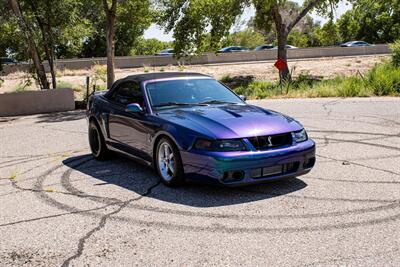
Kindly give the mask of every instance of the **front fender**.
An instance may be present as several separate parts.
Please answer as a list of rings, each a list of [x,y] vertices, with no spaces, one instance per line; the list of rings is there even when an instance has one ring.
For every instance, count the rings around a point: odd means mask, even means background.
[[[197,135],[192,131],[183,127],[180,127],[176,125],[168,124],[169,125],[164,125],[161,130],[157,132],[155,136],[152,138],[153,142],[152,144],[154,148],[156,144],[161,136],[166,136],[170,138],[177,146],[179,150],[188,150],[192,145],[194,141],[198,135]]]

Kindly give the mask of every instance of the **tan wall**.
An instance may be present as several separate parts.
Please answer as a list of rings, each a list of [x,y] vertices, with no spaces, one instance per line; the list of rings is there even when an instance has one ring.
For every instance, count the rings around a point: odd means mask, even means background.
[[[69,89],[57,89],[53,90],[30,91],[0,94],[0,116],[8,116],[27,115],[43,113],[57,112],[74,110],[75,106],[73,90]]]
[[[189,59],[178,60],[172,57],[164,56],[145,56],[123,57],[116,57],[116,63],[117,68],[127,68],[175,65],[182,64],[213,64],[235,62],[258,61],[275,60],[277,56],[277,50],[267,50],[258,52],[254,51],[248,52],[219,54],[209,53]],[[288,59],[294,59],[332,57],[348,56],[369,55],[389,54],[390,52],[388,45],[376,45],[367,47],[336,47],[314,48],[294,49],[288,50]],[[77,59],[57,60],[57,69],[89,69],[95,64],[106,64],[106,58],[92,58],[90,59]],[[4,66],[5,73],[10,73],[15,71],[28,69],[28,65],[18,65],[16,66]],[[45,66],[48,72],[48,67],[45,62]]]

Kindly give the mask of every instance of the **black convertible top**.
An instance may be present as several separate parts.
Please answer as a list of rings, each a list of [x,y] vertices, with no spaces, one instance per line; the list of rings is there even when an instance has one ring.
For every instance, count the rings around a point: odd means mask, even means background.
[[[177,77],[191,77],[195,76],[204,77],[211,77],[209,76],[204,74],[189,72],[157,72],[155,73],[151,73],[137,74],[128,76],[123,80],[134,80],[140,82],[157,79],[173,78]]]
[[[139,83],[151,80],[162,79],[170,78],[189,77],[212,77],[207,75],[198,73],[190,72],[157,72],[153,73],[148,73],[131,75],[124,78],[118,80],[114,82],[113,86],[105,93],[106,98],[107,97],[112,94],[115,89],[120,83],[128,81],[134,81]]]

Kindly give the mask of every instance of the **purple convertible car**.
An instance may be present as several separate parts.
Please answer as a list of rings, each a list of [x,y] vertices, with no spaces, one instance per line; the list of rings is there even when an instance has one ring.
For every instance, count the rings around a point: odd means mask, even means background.
[[[244,185],[294,177],[305,174],[311,170],[315,163],[315,144],[308,136],[302,125],[294,119],[280,113],[248,104],[224,85],[208,76],[196,73],[169,73],[168,72],[133,75],[117,81],[108,91],[97,92],[89,98],[87,110],[89,142],[93,156],[99,160],[107,159],[113,151],[118,152],[155,167],[163,183],[170,186],[181,184],[186,180],[198,180],[232,186]]]

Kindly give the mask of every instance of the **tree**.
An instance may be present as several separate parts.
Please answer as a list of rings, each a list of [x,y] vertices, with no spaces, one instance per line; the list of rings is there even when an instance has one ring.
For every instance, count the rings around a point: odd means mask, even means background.
[[[149,27],[153,18],[152,12],[150,8],[150,0],[127,0],[123,1],[117,0],[103,0],[102,4],[105,16],[105,25],[107,65],[107,85],[109,89],[114,82],[115,76],[114,72],[115,66],[115,59],[116,48],[122,51],[122,55],[127,55],[135,42],[137,37],[142,35],[145,29]],[[101,34],[96,37],[101,41]],[[122,23],[118,23],[119,20]]]
[[[103,6],[106,16],[106,34],[107,56],[107,88],[111,88],[115,78],[115,72],[114,74],[115,64],[115,46],[114,42],[115,30],[115,24],[117,5],[117,0],[111,0],[111,4],[110,8],[107,0],[103,0]]]
[[[395,41],[400,35],[400,1],[396,0],[352,0],[353,8],[347,12],[338,20],[337,24],[341,35],[344,40],[362,40],[373,43],[390,43]]]
[[[250,48],[255,48],[256,46],[264,44],[264,36],[260,33],[251,28],[246,28],[246,29],[229,34],[223,41],[222,39],[221,45],[222,47],[235,45],[242,46]]]
[[[332,5],[338,1],[332,0],[311,0],[305,1],[303,6],[299,9],[295,8],[296,4],[290,1],[268,0],[253,0],[256,11],[256,25],[269,29],[274,28],[275,30],[278,43],[278,53],[277,58],[287,62],[287,51],[286,46],[288,43],[288,36],[295,27],[310,11],[316,8],[319,8],[321,12],[327,12],[329,5]],[[281,75],[282,80],[289,80],[291,79],[288,66],[286,63],[286,67],[282,70]]]
[[[47,79],[45,70],[39,52],[37,45],[34,38],[34,35],[30,26],[25,19],[20,8],[20,4],[19,4],[18,0],[9,0],[9,4],[14,14],[17,19],[19,27],[23,32],[27,41],[29,51],[35,67],[38,78],[39,84],[42,89],[49,89],[49,84]]]
[[[294,6],[293,2],[284,0],[200,0],[196,1],[184,0],[162,0],[160,4],[162,15],[160,23],[168,31],[174,30],[175,44],[175,51],[180,52],[191,49],[195,46],[200,53],[205,46],[204,42],[208,29],[211,36],[211,44],[216,45],[222,37],[227,35],[231,27],[239,15],[241,15],[244,8],[252,4],[256,11],[256,17],[255,22],[258,28],[264,28],[267,33],[273,28],[276,32],[278,47],[278,58],[287,62],[287,52],[286,48],[289,34],[300,21],[312,10],[317,8],[321,11],[325,11],[339,0],[307,0],[299,10],[287,8],[288,4]],[[287,64],[285,68],[282,72],[282,78],[289,81],[290,75]]]
[[[333,46],[338,44],[342,41],[337,25],[332,21],[334,20],[330,20],[322,26],[322,28],[316,30],[316,36],[320,44],[320,45],[327,46]]]
[[[71,35],[67,37],[70,28],[74,28],[74,30],[81,29],[78,25],[84,23],[85,20],[77,19],[79,13],[80,1],[72,0],[20,0],[20,4],[24,4],[24,9],[27,15],[33,19],[27,19],[31,26],[36,32],[40,33],[39,42],[40,47],[44,54],[48,62],[52,81],[52,87],[56,89],[56,68],[55,64],[56,56],[56,47],[60,47],[62,43],[73,43],[74,38],[79,38],[79,33],[84,34],[87,32],[81,31],[77,34]]]
[[[154,38],[149,39],[145,39],[141,37],[136,40],[136,41],[133,47],[129,53],[129,55],[153,55],[158,52],[165,49],[173,47],[173,43],[171,42],[164,42]]]

